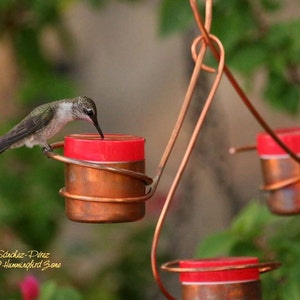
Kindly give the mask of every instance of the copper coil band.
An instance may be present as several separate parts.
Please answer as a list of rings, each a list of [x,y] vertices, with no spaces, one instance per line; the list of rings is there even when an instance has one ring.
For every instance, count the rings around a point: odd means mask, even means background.
[[[221,266],[213,267],[191,268],[183,268],[178,266],[180,260],[173,260],[175,261],[168,262],[162,265],[161,268],[164,271],[174,272],[178,273],[183,272],[214,272],[218,271],[237,270],[251,268],[258,268],[260,273],[264,273],[278,268],[282,265],[278,262],[269,262],[253,264],[247,264],[235,266],[227,266],[219,267]]]
[[[152,195],[150,191],[146,194],[142,196],[138,197],[122,198],[113,198],[97,197],[78,195],[71,194],[66,191],[65,188],[61,188],[59,192],[63,197],[69,198],[75,200],[87,201],[91,202],[108,203],[128,203],[143,202],[150,198]]]
[[[300,176],[297,176],[295,177],[280,181],[280,182],[270,184],[261,186],[260,189],[266,191],[273,191],[284,188],[288,186],[296,183],[300,181]]]
[[[152,178],[142,173],[137,172],[126,169],[117,168],[103,164],[99,163],[90,162],[76,159],[70,158],[64,156],[51,151],[47,151],[49,152],[46,152],[47,157],[54,159],[61,162],[78,165],[80,166],[101,170],[106,171],[113,172],[134,178],[144,182],[145,185],[149,185],[152,184],[153,180]],[[64,143],[62,142],[58,142],[50,145],[54,149],[63,147]]]

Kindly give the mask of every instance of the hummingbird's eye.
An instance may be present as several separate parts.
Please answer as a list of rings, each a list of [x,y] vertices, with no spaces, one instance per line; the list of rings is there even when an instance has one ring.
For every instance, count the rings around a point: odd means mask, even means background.
[[[91,109],[84,109],[84,112],[90,117],[94,116],[94,111]]]

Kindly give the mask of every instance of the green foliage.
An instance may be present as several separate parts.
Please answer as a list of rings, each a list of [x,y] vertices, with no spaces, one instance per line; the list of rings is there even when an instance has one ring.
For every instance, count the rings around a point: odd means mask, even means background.
[[[184,0],[164,0],[161,4],[159,14],[159,26],[161,35],[165,36],[179,30],[185,30],[192,26],[191,10],[188,1]]]
[[[59,197],[58,190],[63,184],[63,167],[56,162],[45,157],[39,148],[21,149],[9,151],[1,156],[0,166],[3,176],[0,176],[0,204],[2,208],[0,215],[0,225],[5,227],[10,226],[19,236],[24,242],[35,249],[43,249],[50,243],[56,232],[62,215],[63,205],[63,199]]]
[[[223,1],[219,0],[214,2],[212,27],[211,32],[220,38],[225,48],[227,64],[234,69],[246,77],[248,81],[253,80],[255,75],[258,70],[264,70],[266,78],[265,83],[263,87],[262,94],[266,101],[276,108],[294,115],[299,111],[300,89],[300,75],[299,71],[300,59],[300,50],[298,34],[300,29],[300,21],[297,19],[276,20],[275,15],[285,5],[283,1],[277,0],[262,0],[258,1],[242,0],[237,0]],[[189,1],[179,0],[174,1],[168,0],[164,0],[161,5],[159,16],[160,31],[164,36],[190,27],[193,21],[193,17],[192,12],[189,6]],[[201,6],[201,12],[206,11]],[[273,17],[274,21],[269,21]]]
[[[197,252],[197,256],[202,257],[223,256],[221,255],[236,256],[253,256],[257,257],[262,261],[278,261],[283,264],[279,269],[266,274],[262,275],[263,299],[278,300],[283,300],[300,299],[300,288],[298,283],[298,279],[300,275],[300,246],[299,242],[300,234],[300,219],[297,217],[278,217],[271,214],[266,207],[253,202],[244,209],[234,220],[228,229],[209,236],[200,244]]]
[[[42,1],[44,0],[10,1],[3,0],[0,5],[0,38],[4,36],[12,42],[14,55],[16,59],[20,77],[19,89],[15,93],[16,106],[20,105],[24,109],[22,115],[30,111],[32,107],[43,102],[69,97],[75,94],[74,85],[66,75],[58,72],[57,63],[49,58],[42,40],[46,29],[50,28],[65,41],[63,45],[67,47],[70,40],[67,30],[63,27],[63,11],[66,1],[56,0]],[[58,190],[63,184],[63,167],[58,163],[43,156],[40,149],[36,147],[32,149],[18,149],[6,152],[1,156],[0,165],[1,172],[0,181],[0,204],[1,208],[0,217],[0,225],[7,227],[11,227],[20,239],[30,247],[40,249],[47,246],[53,238],[60,223],[60,218],[63,212],[63,199],[58,196]],[[2,133],[10,128],[5,124],[0,124]],[[20,118],[9,123],[14,125]]]
[[[60,287],[53,281],[47,281],[41,286],[40,297],[39,295],[39,300],[68,300],[70,299],[75,300],[81,300],[83,299],[81,295],[73,288],[69,287]]]

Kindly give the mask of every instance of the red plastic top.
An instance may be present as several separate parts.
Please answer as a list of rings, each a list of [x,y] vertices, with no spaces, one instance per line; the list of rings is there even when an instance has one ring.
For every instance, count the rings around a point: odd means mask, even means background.
[[[73,134],[65,137],[64,142],[64,154],[66,157],[89,161],[104,162],[127,162],[145,160],[145,155],[144,148],[145,138],[128,135],[114,134],[106,134],[104,139],[101,139],[98,134]]]
[[[269,134],[265,133],[261,133],[257,135],[257,151],[260,156],[267,155],[283,155],[287,154],[273,139]],[[294,127],[290,128],[286,128],[275,130],[275,132],[280,139],[280,140],[284,142],[286,146],[290,148],[294,153],[300,153],[300,127]]]
[[[180,272],[180,278],[179,278],[182,283],[203,283],[234,282],[253,281],[259,279],[259,271],[258,267],[246,267],[246,268],[226,270],[226,267],[230,268],[231,267],[258,264],[258,258],[254,257],[221,257],[217,258],[200,259],[179,261],[180,268],[204,268],[204,271],[186,272]],[[208,270],[213,267],[219,267],[224,268],[223,270],[213,271]]]

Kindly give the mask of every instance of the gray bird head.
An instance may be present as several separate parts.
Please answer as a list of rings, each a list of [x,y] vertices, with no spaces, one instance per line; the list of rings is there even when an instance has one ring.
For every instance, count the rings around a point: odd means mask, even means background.
[[[102,138],[104,138],[104,135],[98,123],[96,106],[93,100],[85,96],[81,96],[75,99],[78,101],[75,101],[74,106],[75,106],[74,113],[78,119],[85,120],[92,123],[96,128]]]

